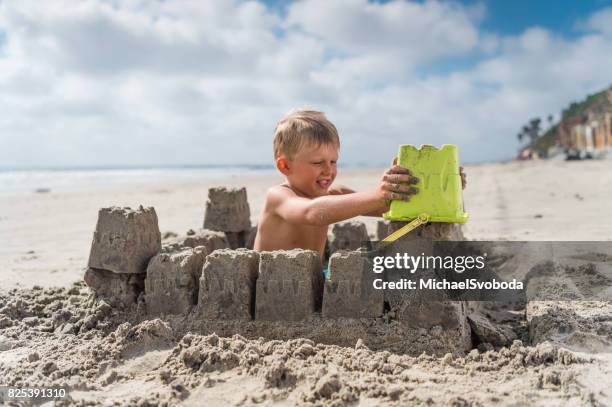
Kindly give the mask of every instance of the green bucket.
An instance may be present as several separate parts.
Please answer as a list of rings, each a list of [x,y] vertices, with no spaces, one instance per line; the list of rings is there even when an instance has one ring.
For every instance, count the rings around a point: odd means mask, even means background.
[[[389,210],[383,216],[387,219],[395,221],[411,221],[424,214],[428,215],[431,222],[465,223],[470,215],[464,212],[461,177],[459,171],[458,147],[454,145],[445,144],[439,149],[430,145],[424,145],[418,148],[412,145],[400,145],[397,164],[408,169],[420,180],[415,186],[420,191],[411,197],[410,201],[393,200]]]

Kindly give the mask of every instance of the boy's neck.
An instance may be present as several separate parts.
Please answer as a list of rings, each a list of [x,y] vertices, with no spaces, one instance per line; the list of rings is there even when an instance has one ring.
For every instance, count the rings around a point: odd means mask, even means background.
[[[310,198],[308,199],[313,199],[314,197],[308,195],[297,188],[293,185],[292,186],[291,182],[287,179],[285,183],[281,184],[281,186],[285,187],[291,190],[297,195],[301,197]]]

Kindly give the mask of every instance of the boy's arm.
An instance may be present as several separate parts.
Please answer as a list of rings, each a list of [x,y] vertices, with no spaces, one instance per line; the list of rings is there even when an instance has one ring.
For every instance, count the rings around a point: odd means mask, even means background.
[[[348,194],[356,192],[350,188],[343,185],[332,186],[328,192],[332,195],[337,195]],[[467,184],[467,177],[464,170],[464,167],[461,166],[459,169],[460,174],[462,183],[462,189],[465,189]],[[367,213],[362,216],[368,216],[381,217],[390,208],[386,207],[383,211],[375,211]]]
[[[327,225],[368,213],[374,211],[379,210],[385,206],[384,200],[379,197],[375,191],[358,192],[341,195],[329,195],[311,199],[298,196],[286,188],[275,188],[268,196],[269,201],[278,216],[290,223],[305,224],[321,226]]]
[[[417,189],[407,184],[415,184],[418,180],[410,175],[410,171],[393,164],[390,169],[385,172],[377,188],[373,190],[362,192],[355,192],[338,195],[328,195],[310,199],[297,196],[291,189],[281,187],[273,188],[268,195],[268,206],[274,210],[277,215],[289,222],[314,225],[327,225],[362,215],[371,214],[381,214],[388,209],[387,200],[409,200],[411,195],[415,194]]]
[[[331,187],[329,191],[330,195],[338,195],[351,194],[356,192],[356,191],[346,186],[342,185],[336,185]],[[381,217],[388,209],[388,207],[387,207],[381,211],[378,210],[371,212],[363,214],[362,216],[366,216]]]

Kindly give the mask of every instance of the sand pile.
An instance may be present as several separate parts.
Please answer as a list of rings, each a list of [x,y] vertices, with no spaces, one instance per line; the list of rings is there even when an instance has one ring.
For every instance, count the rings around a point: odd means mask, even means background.
[[[612,352],[612,303],[601,301],[532,301],[527,306],[527,319],[529,327],[529,335],[533,343],[538,343],[547,340],[562,344],[567,347],[579,351],[596,353],[603,352]]]
[[[602,395],[595,392],[579,377],[586,371],[599,371],[605,368],[598,358],[576,353],[547,342],[527,347],[517,340],[509,347],[482,352],[475,349],[464,356],[399,355],[386,351],[372,351],[360,340],[349,347],[322,344],[306,339],[278,340],[250,339],[237,335],[226,337],[179,332],[160,319],[138,321],[128,316],[145,314],[139,308],[119,311],[94,298],[82,284],[76,284],[70,289],[53,289],[13,290],[0,296],[0,384],[14,386],[31,385],[69,387],[71,399],[59,403],[83,405],[115,404],[126,405],[199,405],[203,403],[239,405],[263,404],[347,405],[357,401],[366,404],[383,402],[398,405],[428,403],[467,405],[471,403],[536,403],[565,402],[576,404],[602,401]]]

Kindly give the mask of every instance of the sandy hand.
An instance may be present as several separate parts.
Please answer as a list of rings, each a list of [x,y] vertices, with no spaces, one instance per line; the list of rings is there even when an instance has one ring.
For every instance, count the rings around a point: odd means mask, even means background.
[[[384,173],[378,189],[381,198],[385,200],[388,206],[390,200],[398,200],[409,201],[412,195],[417,193],[418,189],[411,185],[418,183],[418,178],[414,177],[409,169],[404,168],[397,165],[397,157],[393,161],[392,166]]]
[[[462,185],[462,189],[465,189],[467,184],[467,176],[464,171],[464,167],[461,166],[459,167]]]

